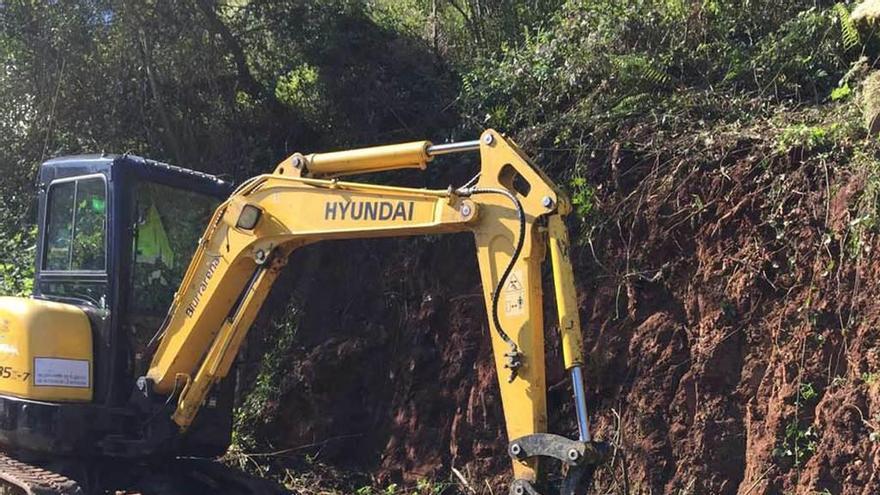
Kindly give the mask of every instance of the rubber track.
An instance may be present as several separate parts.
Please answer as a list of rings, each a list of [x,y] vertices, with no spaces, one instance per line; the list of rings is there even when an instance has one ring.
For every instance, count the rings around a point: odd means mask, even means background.
[[[13,485],[21,490],[27,495],[82,495],[82,490],[76,482],[60,474],[19,461],[0,452],[0,482]],[[0,493],[8,493],[1,490]]]

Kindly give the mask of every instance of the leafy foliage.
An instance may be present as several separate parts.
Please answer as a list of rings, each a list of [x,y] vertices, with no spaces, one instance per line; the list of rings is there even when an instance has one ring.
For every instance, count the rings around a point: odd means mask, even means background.
[[[837,13],[841,28],[843,45],[845,49],[849,50],[859,46],[861,42],[858,29],[850,15],[849,11],[845,5],[841,3],[834,4],[834,11]]]
[[[463,76],[463,101],[472,126],[493,125],[503,128],[544,128],[542,134],[558,136],[560,126],[576,124],[589,129],[603,129],[611,123],[622,124],[621,118],[638,117],[689,90],[757,92],[774,100],[805,99],[821,100],[829,93],[848,66],[847,50],[861,39],[852,35],[853,21],[842,22],[840,7],[818,8],[807,2],[750,2],[746,6],[708,2],[693,6],[680,2],[585,2],[569,1],[553,16],[553,20],[516,48],[503,48],[498,56],[483,61]],[[834,34],[838,24],[844,34]]]
[[[32,226],[24,226],[10,236],[4,237],[0,245],[0,269],[0,294],[24,296],[29,295],[33,289],[35,240],[36,229]]]
[[[815,452],[818,446],[818,434],[812,426],[804,428],[799,425],[797,421],[791,421],[786,425],[783,443],[773,451],[774,456],[778,459],[790,462],[793,466],[798,467],[802,466]]]
[[[831,92],[830,97],[831,101],[838,101],[844,99],[848,97],[852,94],[852,89],[848,84],[844,84],[836,88]]]
[[[299,310],[292,301],[281,316],[273,321],[267,334],[267,339],[270,343],[265,354],[260,358],[260,368],[252,388],[241,406],[237,409],[235,417],[235,442],[240,447],[253,449],[258,443],[265,443],[267,437],[261,427],[271,421],[280,396],[279,384],[282,380],[282,375],[287,368],[285,361],[296,341]]]

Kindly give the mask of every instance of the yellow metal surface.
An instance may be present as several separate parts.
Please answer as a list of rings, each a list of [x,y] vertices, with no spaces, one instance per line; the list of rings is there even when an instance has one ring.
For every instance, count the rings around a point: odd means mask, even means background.
[[[573,271],[569,253],[569,240],[567,230],[560,215],[551,215],[548,220],[549,241],[558,319],[562,345],[564,364],[567,369],[583,364],[583,337],[578,310]]]
[[[0,297],[0,394],[37,400],[82,402],[91,401],[93,392],[92,330],[86,314],[75,306],[55,302],[15,297]]]
[[[279,247],[285,249],[325,239],[401,236],[464,230],[476,216],[476,210],[469,200],[453,197],[446,191],[432,191],[384,186],[350,185],[333,181],[268,175],[262,177],[220,206],[212,221],[175,297],[170,319],[147,375],[153,382],[156,392],[167,394],[173,392],[178,372],[193,378],[203,358],[215,342],[233,306],[260,265],[262,257]],[[244,203],[262,208],[262,219],[252,231],[242,231],[233,227]],[[463,205],[472,205],[467,216],[462,211]]]
[[[184,384],[173,419],[183,429],[189,427],[212,385],[226,375],[252,321],[289,253],[300,246],[328,239],[403,236],[472,231],[475,239],[508,437],[512,439],[547,430],[546,385],[541,270],[549,238],[566,367],[581,362],[582,347],[567,237],[561,217],[569,211],[569,202],[511,140],[489,129],[480,138],[481,176],[473,191],[427,190],[353,183],[299,176],[304,165],[313,175],[324,176],[422,166],[428,161],[425,142],[317,155],[289,157],[271,173],[248,180],[216,211],[176,296],[147,376],[161,395],[177,392],[177,385]],[[501,326],[519,351],[522,363],[513,379],[509,381],[510,345],[501,337],[492,317],[496,287],[499,291],[497,314]],[[523,207],[525,227],[522,250],[504,284],[498,288],[503,273],[512,260],[521,226],[514,203],[499,189],[515,196]],[[537,461],[513,462],[516,479],[536,480],[538,473]],[[263,215],[250,231],[235,227],[244,208],[259,208]]]
[[[225,320],[215,341],[198,370],[194,379],[184,391],[172,418],[178,425],[190,425],[194,419],[211,386],[227,375],[239,348],[248,330],[267,295],[272,284],[287,260],[287,252],[267,261],[264,269],[258,271],[247,288],[240,304],[241,310],[234,312],[233,318]]]
[[[505,369],[509,347],[492,327],[492,296],[503,270],[511,259],[519,229],[519,222],[511,201],[502,195],[489,194],[472,197],[480,205],[481,215],[474,231],[499,385],[509,439],[547,431],[546,388],[541,277],[540,269],[545,253],[545,244],[538,230],[538,218],[553,211],[558,195],[552,183],[531,166],[513,142],[489,129],[481,137],[481,175],[477,187],[487,189],[500,188],[515,191],[514,182],[528,185],[528,195],[517,194],[526,215],[526,236],[522,252],[502,290],[498,314],[501,325],[523,354],[523,366],[518,372],[518,378],[508,382],[509,371]],[[537,479],[537,461],[513,461],[515,479]],[[551,207],[544,207],[545,198],[550,198]]]
[[[310,174],[315,177],[340,176],[361,173],[365,173],[406,168],[417,168],[424,169],[427,163],[432,159],[427,153],[427,148],[432,144],[428,141],[419,141],[414,142],[365,148],[335,152],[312,154],[305,156],[306,166]]]

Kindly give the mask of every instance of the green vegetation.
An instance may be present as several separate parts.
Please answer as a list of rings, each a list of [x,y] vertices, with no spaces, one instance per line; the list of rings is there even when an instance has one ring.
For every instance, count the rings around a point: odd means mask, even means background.
[[[389,484],[384,487],[377,488],[372,486],[364,486],[359,488],[354,491],[354,495],[440,495],[447,492],[450,487],[455,486],[450,483],[438,482],[425,479],[419,479],[412,488],[405,489],[394,483]]]
[[[14,223],[20,229],[12,232],[0,242],[0,282],[0,294],[7,295],[29,295],[33,287],[35,243],[36,230],[34,226],[22,225]]]
[[[790,463],[795,467],[801,467],[816,451],[818,435],[813,426],[805,427],[801,426],[797,421],[792,421],[786,424],[783,444],[776,448],[773,453],[776,458]]]
[[[296,340],[299,309],[292,300],[285,310],[270,325],[265,334],[266,352],[260,358],[260,366],[255,380],[246,398],[236,412],[235,419],[234,441],[240,449],[251,450],[267,444],[269,435],[261,429],[273,419],[279,398],[280,392],[279,386],[287,369],[285,362]]]
[[[819,436],[813,425],[805,426],[801,417],[803,408],[810,405],[814,406],[819,397],[819,392],[815,390],[813,384],[808,382],[801,382],[798,387],[795,402],[795,417],[786,423],[781,444],[774,449],[773,454],[777,460],[791,465],[796,468],[800,468],[816,451]]]

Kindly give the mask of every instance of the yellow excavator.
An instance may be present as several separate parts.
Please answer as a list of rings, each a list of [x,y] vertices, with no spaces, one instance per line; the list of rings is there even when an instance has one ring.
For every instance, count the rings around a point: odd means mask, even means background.
[[[477,140],[436,145],[426,141],[288,157],[271,172],[248,179],[236,188],[216,177],[129,155],[82,155],[49,160],[39,169],[39,224],[33,297],[1,297],[0,305],[0,478],[12,492],[55,495],[101,492],[113,478],[133,493],[269,493],[245,482],[216,476],[212,485],[187,485],[213,476],[200,464],[175,469],[189,473],[202,470],[199,480],[165,477],[157,483],[158,460],[208,458],[224,453],[231,439],[236,356],[271,286],[295,249],[324,240],[424,235],[470,231],[474,235],[513,469],[510,495],[544,494],[542,459],[556,459],[565,473],[551,492],[566,495],[584,494],[595,467],[605,457],[606,445],[591,439],[584,388],[582,336],[564,216],[571,210],[569,200],[508,137],[488,129]],[[548,433],[541,270],[549,249],[564,366],[571,374],[579,439]],[[480,172],[467,184],[438,191],[343,181],[342,176],[427,166],[436,156],[479,152]],[[140,485],[124,478],[134,471],[153,481]]]

